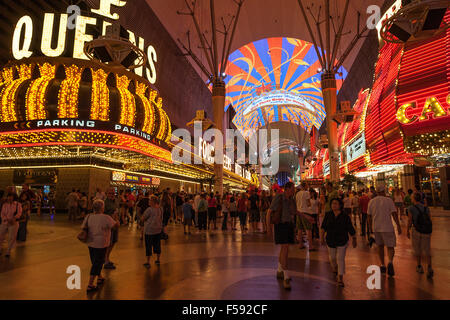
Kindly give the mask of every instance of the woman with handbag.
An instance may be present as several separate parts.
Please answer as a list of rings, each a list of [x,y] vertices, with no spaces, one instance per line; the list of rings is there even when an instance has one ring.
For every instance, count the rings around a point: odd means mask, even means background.
[[[322,223],[321,230],[322,228],[322,244],[326,244],[328,248],[330,263],[333,271],[337,278],[337,282],[339,286],[344,287],[343,277],[345,273],[345,258],[349,240],[349,234],[352,238],[353,248],[356,248],[357,244],[356,232],[354,228],[350,217],[344,210],[344,204],[342,200],[338,198],[333,198],[330,203],[331,211],[327,212]]]
[[[88,246],[92,266],[90,272],[89,283],[87,289],[88,293],[97,290],[99,285],[103,284],[105,280],[101,275],[101,272],[105,261],[107,249],[110,245],[111,229],[119,227],[119,221],[115,221],[111,216],[104,214],[104,200],[96,199],[93,203],[93,213],[88,215],[84,220],[82,226],[82,232],[78,235],[78,239],[83,242],[86,242]],[[93,284],[97,277],[96,285]]]
[[[158,198],[153,195],[150,198],[150,207],[146,209],[144,213],[141,218],[144,223],[145,242],[146,256],[147,259],[144,265],[146,268],[150,268],[150,261],[152,254],[152,252],[157,255],[157,260],[156,258],[155,264],[160,265],[161,243],[161,237],[164,232],[163,227],[163,212],[162,208],[158,205]]]

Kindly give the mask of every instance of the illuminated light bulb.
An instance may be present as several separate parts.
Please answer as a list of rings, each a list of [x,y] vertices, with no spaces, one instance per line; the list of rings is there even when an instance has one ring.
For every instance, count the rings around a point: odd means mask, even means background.
[[[120,124],[129,126],[133,128],[135,121],[135,117],[136,107],[134,98],[128,88],[130,81],[129,77],[123,76],[117,76],[117,88],[119,91],[121,99],[121,103]]]
[[[17,121],[16,98],[16,94],[21,85],[27,80],[31,78],[31,72],[32,66],[30,65],[23,64],[17,67],[19,74],[19,78],[13,81],[13,69],[9,68],[4,70],[3,76],[5,80],[8,84],[3,88],[0,94],[1,112],[1,122],[10,122]]]
[[[91,69],[92,73],[93,82],[92,83],[92,94],[91,98],[92,102],[91,109],[91,114],[90,119],[93,120],[109,121],[109,89],[107,85],[107,74],[101,69],[96,70]]]

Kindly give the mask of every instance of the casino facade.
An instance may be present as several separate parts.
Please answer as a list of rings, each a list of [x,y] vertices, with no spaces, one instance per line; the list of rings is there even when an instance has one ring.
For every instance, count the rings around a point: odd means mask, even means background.
[[[156,70],[164,78],[164,65],[157,65],[156,51],[151,44],[146,51],[150,53],[148,65],[135,72],[115,68],[89,60],[84,56],[75,56],[77,46],[83,45],[93,37],[86,26],[86,21],[100,20],[106,12],[83,12],[73,32],[61,28],[68,19],[65,13],[38,11],[28,16],[29,12],[16,12],[14,30],[0,30],[11,33],[9,41],[1,46],[9,46],[10,58],[0,69],[0,187],[17,186],[28,183],[34,188],[48,190],[53,187],[58,198],[57,208],[64,208],[65,195],[73,188],[86,192],[90,196],[94,195],[97,188],[115,187],[117,191],[130,188],[141,188],[146,189],[171,187],[173,191],[182,189],[188,192],[210,191],[214,171],[212,166],[205,163],[198,165],[175,164],[172,160],[172,132],[171,113],[176,112],[176,106],[166,107],[156,80]],[[241,190],[258,180],[244,169],[230,168],[224,172],[224,184],[230,190]],[[137,37],[130,31],[130,41]],[[60,15],[58,29],[56,15]],[[61,44],[63,35],[68,40]],[[44,37],[47,33],[51,36],[49,40]],[[160,56],[167,53],[159,51]],[[199,156],[192,153],[192,158]],[[42,33],[42,37],[34,36]],[[175,94],[176,88],[171,88]]]
[[[424,41],[403,44],[383,43],[380,48],[373,81],[372,89],[361,89],[357,100],[352,107],[357,114],[352,122],[340,124],[338,131],[338,136],[341,153],[341,178],[346,174],[351,174],[361,179],[368,185],[384,183],[390,187],[400,187],[405,190],[419,186],[427,193],[431,203],[439,203],[449,207],[450,151],[450,28],[442,33]],[[310,178],[329,176],[328,153],[326,149],[317,148],[307,164],[308,169],[304,176]],[[444,20],[450,23],[450,14],[448,10]],[[312,145],[317,145],[316,141],[312,141]]]

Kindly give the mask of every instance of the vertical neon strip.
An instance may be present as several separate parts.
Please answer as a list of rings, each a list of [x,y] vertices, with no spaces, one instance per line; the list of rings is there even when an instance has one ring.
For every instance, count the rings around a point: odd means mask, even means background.
[[[81,78],[82,73],[83,69],[74,65],[69,67],[65,67],[66,79],[62,81],[58,97],[58,118],[78,118],[78,96]]]
[[[107,75],[101,68],[95,71],[92,69],[92,80],[93,78],[91,101],[92,101],[91,108],[91,114],[90,118],[93,120],[109,121],[109,90],[107,84]]]
[[[149,100],[145,95],[145,93],[148,88],[145,84],[141,83],[137,83],[136,92],[136,93],[141,99],[143,103],[145,112],[144,113],[145,121],[144,119],[144,124],[142,130],[143,131],[148,133],[151,134],[154,132],[155,120],[155,116],[153,106],[152,106],[150,101]]]
[[[47,119],[47,114],[45,108],[45,96],[46,90],[51,80],[55,78],[56,66],[52,65],[48,63],[44,63],[43,65],[39,65],[40,73],[41,77],[33,81],[30,85],[27,91],[26,96],[26,119],[30,120]]]
[[[136,109],[134,97],[133,96],[128,89],[130,81],[129,77],[123,76],[117,76],[117,87],[120,93],[121,103],[120,124],[125,125],[132,127],[134,126],[135,120],[134,118]]]
[[[17,112],[15,107],[16,99],[16,95],[18,90],[22,83],[31,78],[31,65],[27,65],[23,64],[18,67],[17,68],[19,72],[19,78],[13,81],[13,74],[12,69],[5,70],[4,77],[9,83],[6,87],[4,87],[0,95],[1,97],[1,122],[10,122],[17,121]]]

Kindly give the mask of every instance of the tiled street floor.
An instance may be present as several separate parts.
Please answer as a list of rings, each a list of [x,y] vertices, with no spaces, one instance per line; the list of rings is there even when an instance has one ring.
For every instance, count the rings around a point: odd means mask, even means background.
[[[0,299],[232,299],[255,299],[259,300],[270,299],[450,299],[450,216],[435,217],[432,241],[433,261],[435,276],[433,280],[428,280],[425,274],[417,274],[410,242],[403,233],[398,239],[395,262],[396,275],[392,279],[382,276],[382,290],[368,290],[366,283],[368,276],[366,272],[367,267],[378,263],[375,245],[371,250],[359,236],[358,247],[347,249],[345,288],[337,287],[329,265],[326,247],[321,247],[319,251],[310,253],[304,249],[300,250],[297,245],[291,247],[289,265],[292,272],[292,291],[285,291],[275,275],[277,264],[277,249],[269,237],[263,234],[249,234],[215,231],[205,234],[184,235],[181,225],[171,225],[168,229],[170,240],[163,241],[161,266],[153,264],[149,270],[143,267],[144,249],[136,229],[121,226],[119,241],[110,258],[117,264],[117,270],[105,270],[107,280],[99,291],[88,296],[85,291],[90,265],[87,247],[76,239],[81,224],[68,222],[66,215],[58,215],[53,219],[46,215],[40,218],[33,216],[29,224],[29,233],[27,242],[18,246],[13,252],[10,258],[0,257]],[[82,290],[68,290],[66,283],[68,276],[66,270],[71,264],[81,267]]]

